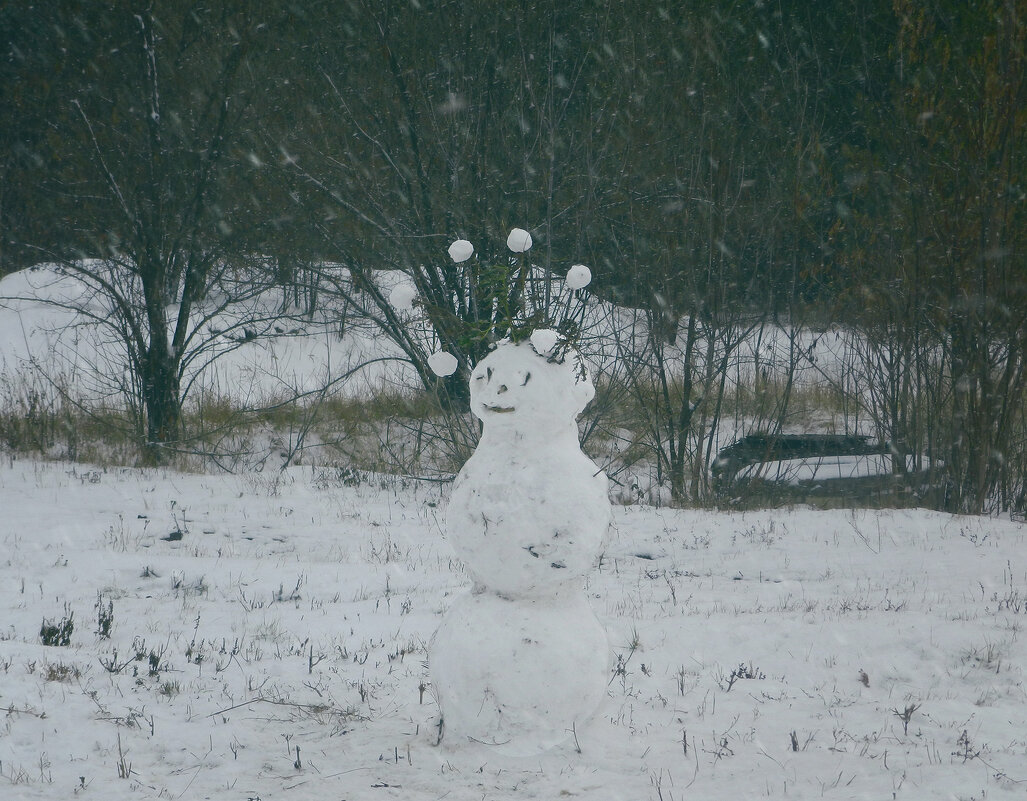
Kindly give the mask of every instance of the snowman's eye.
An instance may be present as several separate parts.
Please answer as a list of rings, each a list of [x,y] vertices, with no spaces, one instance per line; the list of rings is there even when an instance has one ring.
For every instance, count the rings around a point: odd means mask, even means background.
[[[488,380],[491,380],[493,373],[493,371],[491,367],[487,368],[487,376]]]
[[[531,374],[530,372],[526,372],[524,376],[524,378],[521,384],[522,387],[526,385],[529,381],[531,378]]]

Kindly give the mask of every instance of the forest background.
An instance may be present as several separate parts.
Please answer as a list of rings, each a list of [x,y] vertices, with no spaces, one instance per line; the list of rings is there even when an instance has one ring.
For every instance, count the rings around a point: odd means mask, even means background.
[[[461,409],[468,369],[485,354],[501,323],[494,312],[518,290],[507,253],[480,251],[518,225],[532,232],[531,266],[550,279],[580,261],[592,267],[594,296],[637,311],[646,324],[625,348],[626,369],[606,409],[633,401],[642,408],[639,436],[679,502],[704,502],[712,497],[708,471],[740,341],[769,325],[786,332],[793,370],[803,360],[803,330],[858,333],[851,379],[832,404],[858,403],[879,436],[941,489],[930,502],[955,512],[1027,509],[1027,187],[1027,5],[1022,0],[825,2],[715,0],[699,3],[465,1],[408,2],[217,0],[96,3],[51,0],[0,7],[0,277],[42,262],[59,263],[102,294],[135,381],[138,438],[151,451],[190,439],[183,375],[197,345],[195,316],[279,288],[291,301],[275,317],[358,308],[391,338],[446,410]],[[413,280],[439,346],[459,356],[460,370],[441,386],[427,367],[428,348],[413,339],[375,277],[382,270],[400,270]],[[746,393],[763,427],[785,430],[795,401],[791,372],[768,374],[755,367],[732,397]],[[472,267],[452,263],[445,248],[459,237],[480,247]]]

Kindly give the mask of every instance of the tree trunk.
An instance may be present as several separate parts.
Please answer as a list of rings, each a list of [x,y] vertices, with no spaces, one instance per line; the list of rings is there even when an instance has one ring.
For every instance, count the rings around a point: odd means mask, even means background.
[[[146,436],[146,449],[149,460],[156,464],[163,462],[161,446],[178,441],[181,433],[182,415],[179,368],[179,360],[172,352],[167,335],[167,325],[151,327],[151,339],[141,364],[143,399],[147,427]]]

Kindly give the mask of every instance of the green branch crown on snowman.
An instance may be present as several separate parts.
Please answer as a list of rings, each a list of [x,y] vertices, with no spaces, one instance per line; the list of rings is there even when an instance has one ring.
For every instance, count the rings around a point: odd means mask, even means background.
[[[458,272],[455,283],[461,296],[457,312],[450,308],[433,307],[431,317],[449,329],[450,347],[462,354],[480,352],[483,344],[491,348],[505,339],[517,344],[528,340],[537,354],[553,362],[561,362],[577,344],[587,304],[584,290],[592,281],[591,269],[581,263],[571,266],[561,280],[531,262],[528,254],[533,244],[531,234],[522,228],[512,228],[505,243],[510,254],[504,259],[478,259],[474,245],[466,239],[457,239],[450,244],[447,255]],[[459,368],[460,358],[438,343],[442,341],[436,331],[436,349],[427,359],[428,367],[439,377],[451,376]],[[428,302],[412,285],[400,284],[391,291],[390,300],[396,310],[408,311],[418,306],[428,308]]]

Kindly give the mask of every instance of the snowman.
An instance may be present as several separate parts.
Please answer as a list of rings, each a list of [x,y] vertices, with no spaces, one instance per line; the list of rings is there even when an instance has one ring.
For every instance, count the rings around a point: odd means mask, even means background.
[[[582,356],[554,331],[541,329],[524,342],[504,341],[471,372],[470,407],[484,425],[480,443],[455,480],[448,512],[448,537],[473,579],[473,588],[454,602],[437,631],[429,651],[429,661],[442,712],[442,731],[448,743],[473,741],[487,745],[504,754],[523,756],[540,753],[572,737],[605,697],[609,666],[607,639],[584,594],[584,580],[603,545],[611,520],[606,477],[580,449],[576,419],[595,392]]]

